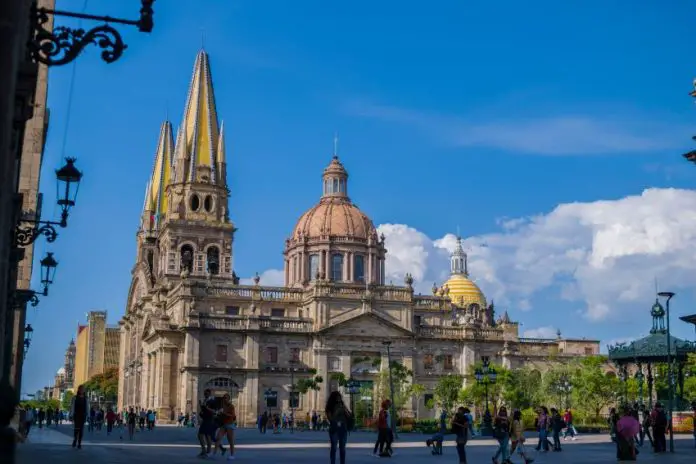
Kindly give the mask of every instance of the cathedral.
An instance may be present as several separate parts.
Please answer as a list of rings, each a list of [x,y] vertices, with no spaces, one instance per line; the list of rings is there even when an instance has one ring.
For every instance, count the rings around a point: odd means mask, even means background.
[[[317,180],[318,202],[301,215],[284,243],[284,287],[265,286],[257,274],[251,285],[242,285],[234,270],[235,225],[229,217],[224,128],[219,121],[208,54],[204,50],[197,54],[183,117],[175,138],[170,121],[161,125],[152,175],[147,185],[137,241],[137,254],[124,317],[120,320],[119,408],[134,406],[157,410],[160,420],[169,420],[180,412],[195,412],[205,388],[217,395],[232,393],[241,426],[254,424],[259,412],[296,410],[299,418],[313,410],[322,410],[330,391],[341,389],[338,378],[352,378],[367,392],[387,365],[387,353],[413,372],[413,380],[431,391],[441,376],[453,373],[464,374],[478,361],[487,360],[512,368],[527,363],[542,363],[548,359],[599,354],[599,341],[561,338],[533,339],[519,337],[519,325],[505,313],[497,317],[494,308],[468,274],[467,257],[459,239],[451,258],[451,276],[444,284],[433,286],[432,295],[415,295],[411,275],[403,275],[403,285],[386,285],[384,271],[389,242],[378,232],[370,218],[350,201],[348,172],[335,153]],[[323,377],[318,391],[299,392],[293,387],[300,379]],[[425,397],[406,408],[425,415]]]

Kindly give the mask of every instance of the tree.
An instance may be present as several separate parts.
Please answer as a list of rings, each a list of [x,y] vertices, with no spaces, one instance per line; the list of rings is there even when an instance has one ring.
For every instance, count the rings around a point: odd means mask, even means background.
[[[614,376],[610,376],[605,374],[602,368],[606,361],[606,358],[602,356],[593,356],[584,358],[580,362],[580,368],[576,370],[571,382],[574,386],[574,391],[578,397],[582,399],[580,405],[593,413],[595,418],[599,420],[599,415],[602,409],[608,406],[616,399],[616,395],[622,391],[622,387],[619,380]]]
[[[102,396],[107,400],[112,400],[116,398],[118,393],[118,383],[119,379],[118,368],[110,368],[105,370],[102,374],[98,374],[89,379],[84,385],[85,391],[88,392],[93,392],[97,396]]]
[[[317,369],[309,369],[309,373],[313,376],[309,378],[302,378],[298,380],[293,387],[295,391],[297,391],[302,394],[306,394],[311,390],[317,392],[319,391],[323,382],[323,377],[317,374]]]
[[[390,398],[395,409],[402,413],[406,402],[411,398],[410,393],[410,388],[413,376],[413,372],[398,361],[392,361],[389,369],[382,370],[379,375],[377,387],[378,398]],[[392,381],[394,389],[392,398],[391,385]]]
[[[434,396],[437,402],[441,403],[442,407],[448,412],[453,413],[454,409],[460,398],[460,393],[461,392],[464,379],[462,375],[451,374],[439,378],[434,390]]]
[[[72,404],[72,398],[74,397],[74,393],[73,392],[68,390],[64,393],[63,398],[61,405],[62,409],[66,411],[70,411]]]
[[[416,404],[416,419],[419,420],[419,405],[420,399],[424,394],[426,390],[425,386],[421,384],[412,384],[410,387],[410,393],[411,397],[415,400]]]

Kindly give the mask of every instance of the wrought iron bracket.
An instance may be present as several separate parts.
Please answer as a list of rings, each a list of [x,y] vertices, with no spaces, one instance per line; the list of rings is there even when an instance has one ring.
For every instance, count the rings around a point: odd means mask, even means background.
[[[27,304],[31,304],[32,307],[36,307],[39,302],[38,294],[36,291],[32,290],[19,289],[15,291],[14,297],[14,301],[16,306],[24,306]]]
[[[132,20],[64,11],[32,7],[31,16],[33,35],[28,45],[31,56],[35,61],[50,66],[66,65],[76,59],[85,47],[91,44],[102,49],[101,58],[107,63],[111,63],[119,59],[127,47],[118,31],[108,23],[115,23],[136,26],[140,32],[150,33],[154,26],[153,17],[154,11],[152,6],[155,0],[142,0],[139,19]],[[49,20],[49,15],[60,16],[104,22],[105,23],[86,31],[81,28],[73,28],[65,26],[58,26],[49,31],[43,27]]]
[[[58,224],[56,223],[47,222],[39,227],[40,222],[32,227],[23,227],[20,225],[17,226],[15,232],[15,244],[19,247],[24,247],[31,244],[41,235],[45,236],[47,242],[51,243],[55,241],[58,234],[54,226]]]

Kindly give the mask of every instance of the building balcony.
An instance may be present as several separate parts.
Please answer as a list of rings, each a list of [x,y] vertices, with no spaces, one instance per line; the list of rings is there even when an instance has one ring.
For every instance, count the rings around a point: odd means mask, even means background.
[[[424,338],[430,338],[456,340],[479,340],[504,341],[504,331],[493,328],[481,328],[454,326],[420,326],[416,331],[418,336]]]
[[[191,317],[187,327],[193,329],[228,331],[254,331],[288,333],[311,333],[313,328],[313,323],[311,319],[301,318],[275,318],[252,316],[219,316],[202,314],[197,317]]]

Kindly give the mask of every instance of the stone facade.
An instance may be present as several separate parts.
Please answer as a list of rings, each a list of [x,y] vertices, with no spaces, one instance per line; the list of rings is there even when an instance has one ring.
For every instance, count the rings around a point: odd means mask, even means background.
[[[452,278],[429,296],[415,295],[412,276],[404,276],[404,285],[385,285],[385,262],[388,245],[369,219],[348,198],[348,173],[335,155],[322,175],[322,195],[317,205],[302,215],[284,245],[285,287],[265,286],[257,274],[251,285],[241,285],[233,270],[233,242],[235,229],[227,214],[227,187],[223,173],[225,156],[221,130],[218,125],[207,54],[201,51],[196,62],[185,115],[174,144],[170,122],[163,123],[152,176],[146,188],[145,204],[137,241],[138,251],[124,317],[121,322],[119,407],[142,407],[158,411],[161,420],[171,419],[179,412],[196,412],[204,389],[209,388],[218,396],[230,391],[235,399],[240,425],[253,425],[259,413],[268,409],[288,411],[293,383],[317,373],[325,379],[319,391],[300,395],[296,410],[299,418],[311,410],[322,410],[329,392],[339,388],[334,373],[375,386],[380,371],[388,364],[385,342],[390,342],[390,355],[414,372],[413,381],[432,389],[442,375],[467,373],[473,364],[485,358],[513,369],[526,363],[544,365],[552,354],[556,360],[599,353],[598,341],[562,339],[527,339],[519,337],[519,326],[506,313],[496,319],[495,310],[468,276],[466,256],[459,244],[452,257]],[[266,403],[265,393],[275,391],[277,402]],[[187,135],[204,130],[207,142]],[[424,399],[410,409],[425,412]]]

